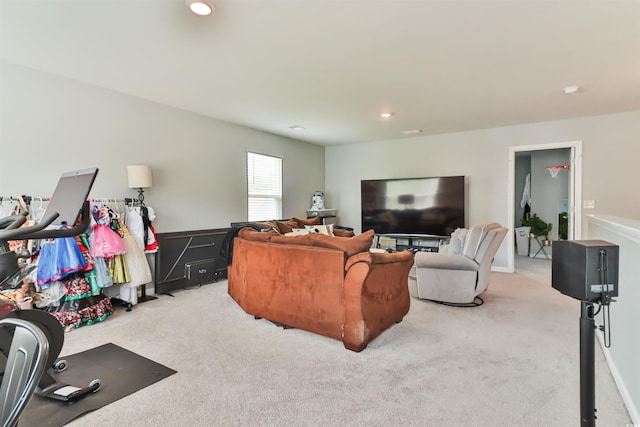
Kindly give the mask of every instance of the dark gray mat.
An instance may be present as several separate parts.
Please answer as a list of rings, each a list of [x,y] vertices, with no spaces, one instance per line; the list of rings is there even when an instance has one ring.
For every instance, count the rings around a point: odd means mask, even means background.
[[[99,408],[111,403],[178,372],[114,344],[110,343],[79,353],[64,357],[68,362],[68,367],[65,371],[53,375],[57,381],[79,387],[85,387],[94,379],[101,379],[102,383],[100,390],[90,394],[73,403],[68,403],[39,397],[34,395],[21,416],[19,422],[19,427],[42,426],[60,427],[81,415]]]

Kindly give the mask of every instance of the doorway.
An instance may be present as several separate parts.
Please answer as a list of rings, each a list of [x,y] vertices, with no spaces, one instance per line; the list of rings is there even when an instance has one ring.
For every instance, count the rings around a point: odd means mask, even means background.
[[[566,203],[567,215],[567,229],[566,233],[569,240],[580,239],[582,234],[582,140],[565,142],[509,147],[508,207],[508,228],[514,231],[516,226],[520,226],[520,222],[515,215],[515,206],[520,204],[521,200],[516,200],[515,194],[516,188],[516,155],[520,156],[525,153],[539,153],[550,150],[569,149],[569,168],[565,169],[568,176],[568,187]],[[507,236],[508,251],[507,256],[507,271],[515,272],[515,232],[509,232]]]

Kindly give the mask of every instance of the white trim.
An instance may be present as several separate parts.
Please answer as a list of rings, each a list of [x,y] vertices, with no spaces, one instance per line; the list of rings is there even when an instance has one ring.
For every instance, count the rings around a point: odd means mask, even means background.
[[[598,215],[594,214],[590,214],[586,215],[587,223],[592,223],[632,241],[640,245],[640,221],[611,215],[601,214]]]
[[[639,410],[635,405],[626,386],[625,382],[617,368],[613,360],[609,349],[605,347],[603,335],[599,333],[595,333],[596,337],[597,338],[612,376],[628,412],[632,422],[632,425],[640,425],[640,414]]]
[[[582,238],[582,140],[573,141],[528,145],[513,146],[509,147],[508,158],[508,203],[507,228],[514,231],[515,223],[514,213],[515,197],[515,152],[536,151],[566,148],[571,148],[571,153],[570,186],[573,186],[573,194],[569,195],[570,204],[572,201],[574,230],[573,239],[578,240]],[[515,237],[513,232],[507,232],[507,272],[514,272],[515,242]]]

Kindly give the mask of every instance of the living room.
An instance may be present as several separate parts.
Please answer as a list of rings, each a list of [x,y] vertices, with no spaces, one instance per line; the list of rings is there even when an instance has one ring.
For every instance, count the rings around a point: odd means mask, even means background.
[[[261,118],[254,123],[215,118],[217,110],[208,115],[174,101],[168,93],[164,99],[145,100],[145,92],[155,87],[173,86],[176,92],[188,92],[195,99],[201,96],[198,88],[183,86],[184,74],[177,82],[155,81],[152,74],[135,76],[139,86],[117,86],[117,75],[134,73],[138,63],[102,62],[96,66],[79,60],[85,50],[78,27],[75,39],[49,32],[49,25],[64,27],[74,22],[74,14],[65,8],[63,14],[39,1],[25,7],[3,0],[0,6],[2,29],[0,72],[0,137],[4,161],[0,173],[0,195],[26,194],[49,195],[61,172],[95,166],[101,170],[91,193],[96,197],[130,198],[136,192],[128,188],[126,165],[141,163],[153,166],[154,186],[145,191],[147,204],[156,210],[155,228],[159,233],[229,227],[229,223],[246,219],[247,206],[245,161],[247,150],[283,158],[283,218],[304,216],[314,190],[324,189],[327,207],[338,209],[338,223],[360,230],[360,181],[364,179],[464,175],[468,181],[467,224],[492,221],[506,225],[511,207],[508,202],[509,148],[516,146],[529,146],[582,141],[582,200],[595,200],[595,207],[582,213],[610,214],[639,220],[640,202],[633,191],[640,175],[635,163],[640,154],[640,99],[637,79],[623,91],[613,92],[608,97],[620,99],[624,108],[602,103],[600,110],[583,104],[595,87],[587,88],[572,99],[561,92],[570,75],[550,81],[545,96],[561,99],[563,115],[557,116],[539,112],[537,120],[507,123],[493,107],[504,98],[493,98],[500,81],[478,81],[450,98],[439,98],[431,111],[411,113],[416,116],[434,116],[439,105],[458,105],[460,113],[438,132],[428,132],[429,119],[420,123],[425,133],[406,138],[400,131],[415,128],[405,112],[394,108],[394,116],[385,121],[375,117],[383,101],[367,105],[372,115],[364,121],[373,129],[385,128],[385,137],[372,139],[368,136],[350,144],[309,142],[302,132],[288,130],[291,124],[307,125],[315,111],[311,104],[291,123],[266,111],[277,106],[277,96],[259,112],[259,103],[233,104],[233,96],[221,81],[205,97],[225,96],[230,108]],[[637,52],[637,31],[618,24],[619,33],[594,30],[588,18],[578,29],[608,35],[603,45],[582,47],[596,51],[594,62],[613,62],[606,67],[618,71],[607,78],[624,81],[629,74],[637,77],[637,68],[621,69],[612,46],[623,45],[616,51]],[[136,39],[119,33],[113,22],[123,19],[122,10],[104,6],[105,22],[92,40],[109,59],[117,57],[102,36],[120,47]],[[246,63],[238,78],[269,61],[270,69],[300,67],[298,58],[281,61],[287,66],[273,66],[268,57]],[[496,256],[493,269],[508,272],[508,251],[513,250],[505,242]],[[149,57],[158,53],[151,37],[122,54],[129,59],[132,51],[149,50]],[[512,111],[541,100],[525,90],[518,101],[508,105]],[[634,2],[620,2],[628,12],[623,23],[636,22],[638,7]],[[525,60],[516,53],[495,66],[507,69]],[[283,132],[259,130],[262,121],[277,121]],[[202,19],[189,34],[191,38],[206,31]],[[554,59],[537,51],[533,42],[529,47],[541,62]],[[222,50],[218,66],[223,67],[233,54]],[[336,118],[334,126],[347,136],[349,127]],[[462,130],[454,125],[465,116],[471,124]],[[475,115],[485,114],[483,125],[473,126]],[[81,22],[97,10],[80,10]],[[218,1],[219,10],[213,18],[232,4]],[[270,85],[256,73],[256,86]],[[613,32],[618,15],[607,19]],[[265,18],[253,14],[249,25]],[[163,46],[169,57],[180,53]],[[448,82],[451,92],[461,79]],[[299,84],[320,85],[321,81],[303,81]],[[420,89],[414,89],[416,97],[427,97]],[[342,85],[331,94],[346,92]],[[151,60],[140,54],[139,63]],[[351,57],[335,57],[347,63]],[[135,24],[121,23],[126,29]],[[238,2],[248,8],[251,2]]]

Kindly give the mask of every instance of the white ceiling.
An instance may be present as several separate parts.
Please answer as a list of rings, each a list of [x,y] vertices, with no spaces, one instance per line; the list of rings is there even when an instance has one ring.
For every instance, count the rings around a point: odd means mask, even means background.
[[[0,59],[234,123],[319,144],[327,145],[407,138],[403,130],[421,129],[427,135],[640,109],[640,0],[213,0],[219,10],[208,19],[191,14],[181,0],[0,0]],[[562,88],[579,84],[584,90],[570,97],[563,93]],[[381,120],[376,114],[387,109],[395,113],[391,119]],[[291,125],[301,125],[307,130],[293,131]]]

